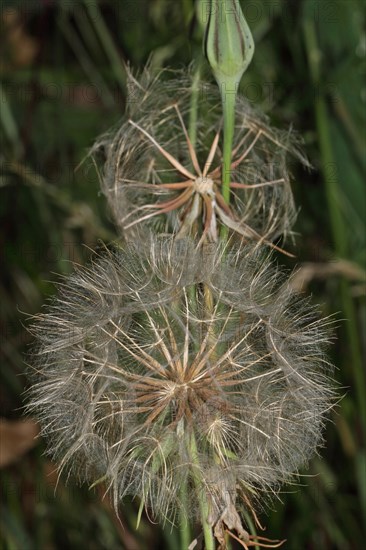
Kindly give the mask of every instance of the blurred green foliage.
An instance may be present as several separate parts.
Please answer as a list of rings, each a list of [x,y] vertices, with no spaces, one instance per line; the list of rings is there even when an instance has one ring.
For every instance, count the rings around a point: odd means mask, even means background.
[[[118,121],[123,112],[126,94],[124,63],[140,69],[149,59],[152,67],[185,67],[201,55],[201,33],[195,17],[193,0],[48,0],[16,0],[2,2],[1,105],[1,242],[4,259],[0,291],[1,307],[1,372],[0,415],[9,419],[21,417],[26,383],[24,354],[31,339],[25,328],[27,315],[37,313],[54,289],[55,273],[69,273],[75,263],[86,263],[92,249],[115,237],[94,166],[81,162],[96,137]],[[297,265],[304,271],[306,291],[323,304],[324,314],[338,313],[339,325],[331,353],[338,368],[336,375],[346,395],[332,416],[326,433],[327,445],[313,461],[301,479],[303,488],[285,487],[282,502],[273,502],[273,512],[260,517],[271,537],[287,538],[286,549],[358,549],[366,538],[366,457],[365,452],[366,394],[364,365],[366,324],[365,293],[365,156],[366,90],[362,77],[365,68],[366,40],[362,0],[242,0],[242,7],[255,38],[256,54],[241,84],[241,92],[267,112],[274,124],[283,127],[291,125],[304,137],[304,148],[314,168],[310,173],[293,164],[294,190],[300,210],[296,236]],[[57,476],[40,443],[32,452],[2,471],[2,512],[0,518],[0,543],[3,550],[84,549],[143,549],[162,548],[165,540],[174,548],[175,532],[163,532],[145,518],[139,532],[134,531],[138,503],[127,503],[121,510],[122,528],[102,493],[77,487],[74,481],[61,478],[55,491]],[[206,77],[212,79],[206,65]]]

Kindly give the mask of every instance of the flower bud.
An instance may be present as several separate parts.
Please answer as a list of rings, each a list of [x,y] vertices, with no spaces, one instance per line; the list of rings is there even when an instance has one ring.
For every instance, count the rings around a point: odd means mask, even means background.
[[[219,85],[225,83],[233,83],[237,86],[241,79],[253,56],[254,50],[254,43],[252,35],[243,14],[238,0],[211,0],[211,4],[209,14],[204,45],[205,54],[210,64],[215,77]]]

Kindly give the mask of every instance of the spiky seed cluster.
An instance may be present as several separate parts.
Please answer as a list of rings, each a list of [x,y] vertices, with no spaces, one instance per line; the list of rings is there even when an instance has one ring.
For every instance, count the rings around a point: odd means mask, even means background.
[[[330,369],[323,353],[328,340],[327,321],[318,321],[316,312],[305,302],[295,297],[281,274],[259,251],[246,248],[228,252],[219,247],[197,249],[192,242],[161,239],[147,243],[145,254],[131,246],[108,253],[94,261],[89,268],[80,269],[60,286],[59,294],[46,313],[39,315],[33,328],[39,343],[29,408],[40,420],[50,453],[60,464],[93,484],[104,479],[113,492],[115,504],[126,494],[139,497],[153,516],[174,521],[183,504],[179,501],[181,487],[188,487],[190,512],[197,513],[197,502],[203,493],[209,504],[209,521],[218,533],[224,524],[246,537],[239,518],[240,506],[252,506],[253,499],[263,491],[276,493],[282,482],[291,478],[313,453],[320,441],[324,415],[332,399],[328,376]]]
[[[107,158],[101,183],[116,223],[125,234],[140,225],[155,232],[183,235],[195,234],[202,240],[216,241],[219,225],[225,225],[248,240],[269,242],[290,232],[295,219],[295,211],[286,162],[287,152],[295,154],[305,162],[296,148],[294,135],[271,128],[265,116],[256,112],[242,96],[237,99],[231,182],[230,207],[224,202],[221,192],[222,166],[221,139],[221,101],[218,87],[202,83],[198,91],[197,137],[194,143],[188,136],[189,119],[191,112],[192,80],[184,73],[166,79],[166,74],[153,78],[146,70],[138,82],[130,75],[126,115],[116,132],[102,137],[96,145],[94,151],[103,150]]]

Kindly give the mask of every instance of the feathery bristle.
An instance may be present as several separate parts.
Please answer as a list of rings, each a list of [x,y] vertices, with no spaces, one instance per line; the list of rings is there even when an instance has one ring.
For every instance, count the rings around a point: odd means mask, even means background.
[[[226,525],[237,522],[235,503],[243,494],[250,500],[263,492],[277,492],[282,482],[291,478],[312,455],[320,442],[324,418],[334,398],[330,376],[331,370],[324,356],[330,320],[320,321],[315,310],[305,301],[294,295],[278,269],[272,266],[259,247],[224,248],[198,249],[191,240],[153,239],[138,253],[132,244],[99,257],[86,269],[80,269],[61,285],[59,294],[46,313],[37,316],[33,329],[38,341],[29,409],[40,418],[43,434],[47,439],[49,452],[61,465],[92,483],[105,479],[112,490],[115,506],[125,494],[140,498],[152,516],[174,522],[182,507],[179,487],[188,487],[190,505],[186,515],[197,514],[201,490],[209,503],[212,526],[226,516]]]
[[[193,220],[200,219],[209,240],[216,240],[216,225],[224,224],[248,240],[264,240],[271,242],[290,233],[296,217],[287,164],[287,153],[295,155],[303,162],[308,163],[298,149],[298,138],[291,132],[284,132],[270,127],[267,118],[252,107],[247,100],[239,96],[236,103],[236,119],[233,149],[230,208],[225,205],[220,194],[222,161],[221,142],[217,141],[221,128],[220,93],[218,87],[202,82],[198,94],[197,139],[191,144],[187,134],[191,105],[192,81],[189,74],[164,72],[154,77],[146,70],[138,81],[130,75],[127,112],[118,129],[100,138],[92,150],[92,154],[103,151],[106,158],[101,184],[118,227],[125,234],[133,234],[137,225],[165,233],[192,233]],[[204,180],[210,179],[213,190],[202,194],[202,202],[195,200],[192,185],[196,190],[203,172]],[[167,187],[190,180],[190,189]]]

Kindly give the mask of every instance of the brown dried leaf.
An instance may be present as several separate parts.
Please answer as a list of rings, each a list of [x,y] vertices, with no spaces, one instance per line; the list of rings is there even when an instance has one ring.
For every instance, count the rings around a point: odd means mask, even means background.
[[[0,421],[0,468],[7,466],[21,458],[26,452],[35,446],[37,437],[39,433],[39,426],[34,420],[23,420],[11,421],[1,418]]]

